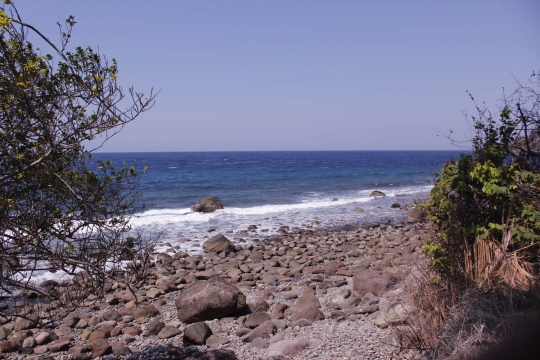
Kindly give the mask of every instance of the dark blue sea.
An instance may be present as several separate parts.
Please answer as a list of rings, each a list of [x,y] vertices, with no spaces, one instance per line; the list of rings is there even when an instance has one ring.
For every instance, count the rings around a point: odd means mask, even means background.
[[[146,165],[150,168],[141,177],[142,202],[145,206],[145,211],[138,214],[132,222],[137,229],[152,237],[159,236],[161,240],[175,245],[180,238],[190,238],[191,242],[182,242],[181,247],[196,251],[204,238],[214,235],[207,230],[214,229],[219,232],[246,230],[250,225],[256,225],[258,229],[250,233],[250,238],[260,238],[276,232],[279,227],[318,228],[333,227],[348,224],[365,224],[383,221],[398,221],[406,218],[406,210],[390,208],[393,203],[398,202],[403,205],[426,199],[433,183],[433,172],[441,169],[444,163],[460,156],[458,151],[315,151],[311,152],[214,152],[142,153],[100,153],[95,155],[95,159],[108,159],[119,165],[124,161],[141,169]],[[224,203],[224,209],[208,214],[192,213],[189,207],[198,200],[215,195]],[[383,191],[387,197],[372,198],[368,195],[375,190]],[[360,206],[364,212],[354,211]]]

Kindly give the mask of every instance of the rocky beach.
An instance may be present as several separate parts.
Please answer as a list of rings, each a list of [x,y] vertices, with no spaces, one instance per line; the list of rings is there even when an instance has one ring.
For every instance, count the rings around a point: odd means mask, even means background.
[[[86,305],[69,314],[52,304],[38,303],[34,305],[34,314],[59,314],[58,321],[43,327],[38,327],[33,317],[19,318],[0,327],[0,350],[5,359],[89,359],[93,358],[162,359],[396,359],[404,357],[398,346],[397,326],[416,314],[405,285],[418,265],[425,262],[421,248],[430,231],[429,225],[420,221],[419,212],[414,210],[409,213],[408,221],[360,226],[354,225],[331,229],[303,229],[282,227],[278,233],[256,242],[241,242],[243,233],[214,235],[203,244],[204,254],[192,255],[169,243],[165,252],[155,254],[150,273],[144,283],[134,284],[112,281],[106,284],[107,293],[104,302],[89,298]]]

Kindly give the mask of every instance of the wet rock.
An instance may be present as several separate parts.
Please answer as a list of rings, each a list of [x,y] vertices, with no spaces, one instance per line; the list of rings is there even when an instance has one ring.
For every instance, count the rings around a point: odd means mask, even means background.
[[[210,197],[201,200],[195,203],[191,208],[192,211],[197,212],[205,212],[203,213],[213,212],[218,209],[223,209],[223,205],[219,198],[215,197]]]
[[[382,197],[386,196],[385,193],[384,193],[380,191],[374,191],[369,195],[375,197],[381,196]]]

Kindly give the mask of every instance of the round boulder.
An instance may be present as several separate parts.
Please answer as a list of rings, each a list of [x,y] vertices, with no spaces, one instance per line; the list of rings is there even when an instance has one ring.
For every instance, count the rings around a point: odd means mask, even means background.
[[[214,252],[218,253],[223,252],[227,253],[235,248],[235,244],[228,239],[222,234],[220,233],[207,240],[203,244],[203,250],[205,253]]]
[[[384,193],[380,191],[373,191],[370,195],[370,196],[379,197],[377,196],[382,196],[382,197],[386,196],[385,193]]]
[[[219,198],[215,197],[210,197],[201,200],[195,203],[191,208],[191,210],[195,212],[199,212],[208,213],[213,212],[218,209],[223,209],[223,205]]]
[[[175,301],[179,319],[184,322],[189,323],[222,318],[240,312],[246,308],[246,298],[237,288],[222,278],[218,277],[213,277],[206,281],[201,281],[197,282],[186,290],[181,292]]]

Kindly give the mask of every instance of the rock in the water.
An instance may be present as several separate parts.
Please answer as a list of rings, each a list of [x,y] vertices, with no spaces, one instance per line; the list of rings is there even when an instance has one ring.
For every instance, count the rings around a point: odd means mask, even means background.
[[[234,243],[232,242],[220,233],[207,240],[203,244],[203,250],[205,253],[214,252],[218,253],[223,252],[228,252],[234,249],[235,247]]]
[[[212,334],[212,332],[208,325],[204,322],[199,322],[192,324],[187,327],[184,332],[184,343],[199,345],[204,345],[206,341]]]
[[[354,273],[353,282],[353,291],[356,296],[363,297],[366,293],[370,292],[378,296],[382,295],[386,293],[391,283],[391,274],[386,271],[376,271],[369,269],[365,269],[362,267],[357,267],[353,269]]]
[[[222,318],[236,313],[246,308],[246,298],[236,287],[219,277],[214,277],[206,281],[201,281],[197,282],[186,290],[181,292],[175,301],[179,319],[184,322],[189,323]]]
[[[401,208],[401,204],[399,203],[393,203],[391,206],[391,208]]]
[[[379,196],[386,196],[385,193],[384,193],[380,191],[374,191],[369,195],[372,196],[376,197]]]
[[[207,213],[212,212],[218,209],[223,209],[223,205],[219,198],[215,197],[210,197],[201,200],[195,203],[191,208],[192,211],[197,212],[202,212]]]
[[[364,212],[364,209],[360,207],[357,207],[353,210],[356,212]]]

